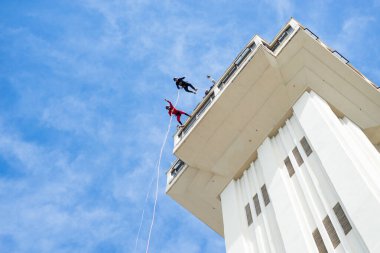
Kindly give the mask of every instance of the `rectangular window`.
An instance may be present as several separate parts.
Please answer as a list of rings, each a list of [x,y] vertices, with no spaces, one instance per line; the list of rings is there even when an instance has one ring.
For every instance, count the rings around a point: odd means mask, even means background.
[[[245,207],[245,208],[247,219],[248,226],[252,224],[253,221],[250,207],[249,202]]]
[[[237,66],[234,64],[233,66],[227,73],[221,82],[219,83],[218,88],[221,89],[222,89],[224,85],[234,73],[237,69]]]
[[[320,233],[318,229],[316,228],[312,234],[315,242],[318,249],[318,252],[321,253],[328,253],[328,252],[322,238]]]
[[[304,162],[301,156],[297,147],[295,147],[292,152],[293,152],[293,154],[297,162],[298,166],[301,166],[303,163]]]
[[[335,214],[346,236],[352,229],[352,227],[341,206],[338,202],[333,208]]]
[[[249,48],[245,48],[245,49],[238,57],[235,62],[235,64],[239,66],[249,54],[251,51],[251,49]]]
[[[307,156],[309,156],[312,152],[312,150],[305,137],[303,137],[300,142]]]
[[[284,161],[284,162],[286,166],[290,177],[292,177],[295,173],[295,171],[289,158],[288,156]]]
[[[323,221],[324,226],[327,232],[334,247],[335,248],[340,244],[340,240],[332,223],[329,217],[330,216],[326,216]]]
[[[182,171],[182,167],[183,168],[185,164],[182,160],[178,159],[172,168],[170,172],[172,176],[176,176],[181,169]]]
[[[270,202],[270,200],[267,190],[265,183],[261,188],[262,195],[264,200],[265,206],[267,206]]]
[[[257,193],[253,198],[253,200],[257,216],[259,216],[261,212],[261,209]]]

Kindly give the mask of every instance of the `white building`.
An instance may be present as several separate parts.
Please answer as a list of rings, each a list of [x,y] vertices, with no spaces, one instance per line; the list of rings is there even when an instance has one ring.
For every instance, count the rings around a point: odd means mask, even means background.
[[[270,45],[256,35],[247,45],[196,109],[184,128],[177,132],[174,138],[174,154],[179,158],[168,172],[167,194],[218,233],[225,238],[227,253],[266,252],[367,252],[380,253],[380,90],[347,62],[344,57],[321,42],[315,34],[291,18]]]

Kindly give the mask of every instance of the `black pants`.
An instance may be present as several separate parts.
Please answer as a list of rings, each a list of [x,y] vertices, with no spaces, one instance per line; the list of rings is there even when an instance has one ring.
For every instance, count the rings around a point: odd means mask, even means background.
[[[194,92],[189,90],[188,87],[191,87],[195,92],[196,90],[196,89],[192,84],[188,83],[187,83],[183,85],[184,90],[188,92],[194,93]]]

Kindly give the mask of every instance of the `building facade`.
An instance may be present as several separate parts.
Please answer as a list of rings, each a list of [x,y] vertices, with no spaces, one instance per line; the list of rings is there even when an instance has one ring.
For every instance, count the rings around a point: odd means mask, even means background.
[[[195,110],[183,129],[176,133],[174,143],[174,153],[178,158],[167,173],[167,194],[225,238],[226,253],[265,252],[380,252],[380,90],[359,72],[339,53],[329,48],[310,31],[291,18],[270,45],[256,35],[246,46]]]

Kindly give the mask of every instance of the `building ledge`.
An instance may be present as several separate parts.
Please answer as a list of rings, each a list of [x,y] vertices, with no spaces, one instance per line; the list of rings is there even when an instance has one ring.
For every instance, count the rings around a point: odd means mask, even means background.
[[[315,35],[292,19],[281,31],[272,43],[268,44],[256,35],[249,43],[210,92],[196,108],[192,116],[187,122],[183,130],[178,131],[174,137],[174,154],[186,164],[176,176],[168,182],[166,193],[207,224],[219,234],[223,235],[222,219],[219,195],[230,181],[241,176],[243,172],[255,158],[257,149],[266,138],[274,135],[284,122],[292,113],[292,107],[303,93],[312,90],[324,99],[333,107],[364,130],[370,132],[380,126],[380,93],[371,82],[350,65],[346,59],[322,43]],[[283,32],[289,33],[284,37]],[[292,31],[288,30],[291,25]]]

